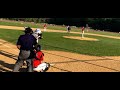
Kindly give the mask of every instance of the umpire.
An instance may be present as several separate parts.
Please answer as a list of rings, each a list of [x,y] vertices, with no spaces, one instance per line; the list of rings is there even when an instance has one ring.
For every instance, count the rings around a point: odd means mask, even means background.
[[[15,64],[13,71],[14,72],[19,72],[19,70],[23,64],[23,63],[26,59],[28,72],[32,72],[33,70],[32,66],[33,52],[34,46],[37,44],[36,39],[32,34],[33,31],[32,30],[29,26],[28,28],[25,28],[25,34],[24,35],[20,35],[20,37],[18,39],[17,44],[16,44],[18,49],[20,50],[19,54],[18,59]]]

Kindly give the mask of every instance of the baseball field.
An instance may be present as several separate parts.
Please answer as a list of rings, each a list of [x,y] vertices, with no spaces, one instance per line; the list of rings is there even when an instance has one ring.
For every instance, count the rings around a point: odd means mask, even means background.
[[[43,38],[44,39],[39,40],[39,45],[40,43],[42,47],[42,51],[45,53],[44,61],[50,63],[51,65],[50,69],[46,72],[119,72],[120,70],[120,35],[119,33],[115,33],[102,31],[96,31],[91,29],[90,28],[88,32],[85,30],[84,38],[81,38],[81,28],[72,28],[70,33],[67,33],[66,28],[65,26],[49,25],[48,24],[47,31],[44,32],[43,29],[43,24],[28,23],[24,22],[8,21],[0,21],[0,72],[12,72],[13,68],[18,56],[19,52],[15,44],[19,36],[19,35],[24,34],[23,29],[24,31],[24,26],[30,26],[34,31],[36,28],[40,28],[43,32]],[[25,67],[20,68],[24,70]]]

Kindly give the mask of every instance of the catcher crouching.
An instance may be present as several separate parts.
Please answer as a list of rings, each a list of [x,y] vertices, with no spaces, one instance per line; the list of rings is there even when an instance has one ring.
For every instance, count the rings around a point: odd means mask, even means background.
[[[44,54],[41,50],[41,46],[38,44],[35,48],[35,58],[33,60],[33,72],[43,72],[47,71],[50,67],[50,64],[46,62],[43,62],[44,56]]]

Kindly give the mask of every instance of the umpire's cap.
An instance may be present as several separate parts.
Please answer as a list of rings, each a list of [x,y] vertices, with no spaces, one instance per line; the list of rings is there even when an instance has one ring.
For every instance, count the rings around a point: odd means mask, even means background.
[[[33,33],[33,30],[29,27],[25,28],[25,31],[23,32],[27,33],[31,33],[29,34]]]

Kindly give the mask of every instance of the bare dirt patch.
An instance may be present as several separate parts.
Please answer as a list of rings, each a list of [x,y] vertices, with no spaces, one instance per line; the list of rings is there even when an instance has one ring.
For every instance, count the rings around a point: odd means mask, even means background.
[[[75,39],[80,40],[93,41],[100,41],[97,39],[93,38],[83,37],[83,38],[79,36],[62,36],[65,38]]]

